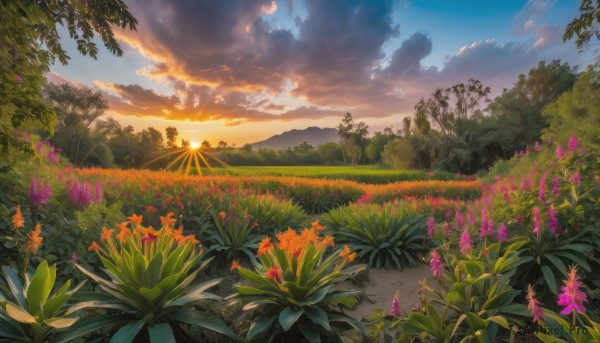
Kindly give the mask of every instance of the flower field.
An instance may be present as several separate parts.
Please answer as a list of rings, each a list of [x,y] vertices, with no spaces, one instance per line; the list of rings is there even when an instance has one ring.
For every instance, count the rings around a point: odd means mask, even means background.
[[[531,155],[513,157],[514,165],[535,161],[534,168],[487,182],[480,180],[426,180],[376,184],[292,176],[192,176],[144,170],[75,169],[54,155],[51,145],[38,144],[34,157],[9,171],[25,182],[12,182],[10,193],[4,193],[0,227],[3,238],[3,279],[0,283],[0,334],[9,337],[26,337],[35,342],[66,342],[76,339],[110,338],[114,342],[207,340],[211,341],[316,340],[385,341],[392,332],[400,343],[419,339],[447,342],[459,337],[492,341],[516,337],[514,323],[581,329],[575,334],[562,337],[568,342],[593,341],[599,337],[600,296],[595,292],[600,280],[593,271],[600,266],[597,257],[600,252],[600,180],[595,152],[581,150],[574,135],[565,150],[559,145],[539,145]],[[390,293],[390,308],[363,319],[351,316],[361,297],[360,275],[367,269],[409,268],[428,263],[434,283],[423,281],[413,309],[401,308]],[[536,332],[537,339],[549,342],[556,338],[546,333]]]

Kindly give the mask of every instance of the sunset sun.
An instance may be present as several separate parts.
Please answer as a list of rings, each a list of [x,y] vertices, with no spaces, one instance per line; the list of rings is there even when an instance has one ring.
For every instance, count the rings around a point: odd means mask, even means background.
[[[197,141],[192,141],[190,145],[190,146],[192,150],[196,150],[200,148],[200,143],[196,142]]]

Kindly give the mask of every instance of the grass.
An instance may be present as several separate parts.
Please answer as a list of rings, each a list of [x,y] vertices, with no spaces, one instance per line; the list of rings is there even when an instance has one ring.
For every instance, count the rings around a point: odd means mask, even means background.
[[[256,176],[290,176],[311,178],[332,179],[344,179],[362,183],[383,184],[404,181],[431,180],[456,180],[461,178],[449,172],[438,171],[430,172],[422,170],[397,170],[387,169],[374,165],[367,165],[363,166],[241,166],[226,168],[222,168],[202,169],[204,175]]]

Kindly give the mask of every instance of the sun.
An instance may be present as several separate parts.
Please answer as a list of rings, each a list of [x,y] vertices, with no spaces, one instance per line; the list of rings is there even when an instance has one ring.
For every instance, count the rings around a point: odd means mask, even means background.
[[[191,142],[190,147],[192,148],[190,149],[196,150],[200,148],[200,143],[196,142]]]

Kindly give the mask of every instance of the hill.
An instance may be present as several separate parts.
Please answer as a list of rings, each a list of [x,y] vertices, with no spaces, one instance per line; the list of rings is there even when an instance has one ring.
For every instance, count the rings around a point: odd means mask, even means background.
[[[278,135],[275,135],[265,140],[250,144],[254,148],[263,148],[284,149],[296,146],[304,142],[307,142],[314,146],[329,142],[334,142],[338,140],[338,130],[333,128],[308,127],[308,128],[301,130],[296,129],[284,132]]]

